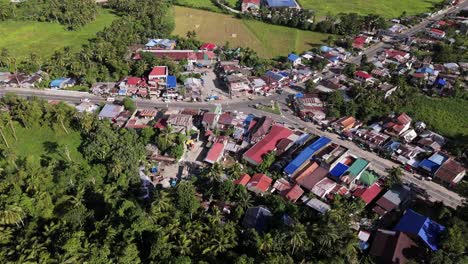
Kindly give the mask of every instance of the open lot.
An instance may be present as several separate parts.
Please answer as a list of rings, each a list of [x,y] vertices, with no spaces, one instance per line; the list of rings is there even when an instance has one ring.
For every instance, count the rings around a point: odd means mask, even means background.
[[[216,12],[222,12],[222,10],[218,7],[210,0],[175,0],[174,3],[182,6],[195,8],[213,11]]]
[[[27,58],[31,52],[36,53],[42,59],[52,55],[54,51],[67,46],[71,47],[73,51],[78,51],[81,46],[105,27],[111,24],[116,17],[107,10],[101,10],[99,14],[94,21],[77,31],[68,31],[61,25],[56,23],[52,23],[28,21],[6,21],[0,22],[0,47],[8,49],[11,55],[21,60]]]
[[[415,14],[429,12],[434,3],[442,2],[439,0],[389,0],[385,1],[379,0],[351,0],[347,1],[335,0],[297,0],[303,8],[311,9],[317,11],[317,18],[322,18],[329,13],[334,15],[340,13],[349,13],[353,12],[361,14],[365,14],[376,13],[388,18],[392,18],[400,16],[405,11],[409,14]],[[211,0],[176,0],[175,3],[185,6],[219,12],[220,8],[214,5]],[[227,4],[232,7],[236,7],[237,0],[226,0]]]
[[[16,142],[14,138],[10,126],[3,128],[6,138],[14,154],[18,157],[27,157],[38,162],[42,155],[60,156],[62,158],[66,159],[65,149],[68,148],[68,150],[72,159],[80,162],[84,160],[78,149],[81,143],[81,137],[80,133],[68,127],[69,134],[66,134],[59,125],[53,129],[48,126],[41,126],[26,128],[15,122],[14,126],[17,138]],[[5,147],[5,143],[2,139],[0,143],[1,147]]]
[[[468,119],[466,115],[468,112],[468,105],[467,100],[450,98],[431,98],[420,95],[411,104],[403,109],[416,119],[423,121],[435,130],[446,136],[453,137],[468,136]]]
[[[379,0],[350,0],[346,1],[338,0],[298,0],[302,7],[314,10],[317,12],[317,18],[324,17],[329,13],[333,14],[344,13],[349,13],[353,12],[361,14],[379,14],[387,18],[391,18],[399,16],[405,11],[409,14],[415,14],[429,12],[434,3],[442,2],[439,0],[385,0],[387,1]]]
[[[253,20],[245,20],[237,19],[229,15],[182,7],[175,7],[175,19],[176,25],[174,34],[178,35],[185,36],[187,31],[195,30],[199,39],[203,41],[215,42],[220,45],[224,45],[228,40],[232,48],[238,46],[249,47],[258,52],[260,56],[266,57],[285,56],[292,51],[301,52],[309,49],[315,45],[320,45],[329,36],[326,34],[306,31],[268,24]]]

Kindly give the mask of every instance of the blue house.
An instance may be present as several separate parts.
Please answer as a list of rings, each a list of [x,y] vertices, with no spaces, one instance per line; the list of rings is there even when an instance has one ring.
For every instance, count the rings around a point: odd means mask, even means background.
[[[301,57],[293,53],[290,53],[288,56],[288,61],[289,61],[294,65],[292,66],[296,66],[300,64],[301,64]]]
[[[70,78],[58,78],[60,79],[56,79],[50,82],[50,88],[55,89],[61,89],[74,86],[76,81]]]
[[[285,171],[283,172],[289,176],[291,176],[307,161],[318,151],[327,145],[331,142],[331,139],[330,139],[326,137],[321,137],[315,141],[307,147],[293,160],[288,164],[284,170]]]
[[[445,229],[445,227],[441,225],[427,217],[413,211],[409,209],[405,213],[395,228],[395,231],[405,232],[406,233],[419,238],[422,239],[429,248],[434,251],[438,249],[438,244],[440,235]]]
[[[422,169],[431,174],[435,173],[440,166],[447,160],[448,160],[448,157],[444,155],[439,152],[438,152],[436,153],[435,153],[430,157],[421,161],[418,165],[420,169]]]
[[[167,76],[167,88],[169,89],[173,89],[177,87],[176,77],[171,75]]]
[[[296,1],[294,0],[266,0],[266,3],[269,8],[297,8],[299,7]]]

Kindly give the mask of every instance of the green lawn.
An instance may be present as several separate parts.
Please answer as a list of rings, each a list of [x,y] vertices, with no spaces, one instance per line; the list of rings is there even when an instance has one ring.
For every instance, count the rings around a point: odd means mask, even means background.
[[[97,32],[102,30],[106,26],[110,25],[116,17],[107,10],[103,9],[94,21],[77,31],[68,31],[62,26],[56,23],[51,23],[28,21],[6,21],[0,22],[0,47],[9,49],[10,54],[20,59],[24,59],[28,57],[31,52],[35,52],[40,58],[45,58],[53,54],[55,50],[61,49],[66,46],[70,46],[73,51],[78,51],[81,46],[86,43],[89,39],[94,37]]]
[[[401,110],[407,112],[417,120],[423,121],[436,131],[446,136],[453,137],[458,136],[456,135],[468,136],[468,120],[467,116],[468,112],[468,101],[460,99],[448,98],[431,98],[424,96],[418,96],[411,104],[403,109]]]
[[[345,1],[339,0],[298,0],[302,7],[314,10],[317,12],[317,17],[319,18],[323,17],[329,13],[333,14],[344,13],[349,13],[353,12],[361,14],[379,14],[389,18],[399,17],[405,10],[409,14],[416,14],[430,11],[432,4],[442,2],[439,0],[349,0]]]
[[[41,154],[49,154],[53,156],[59,156],[65,159],[65,146],[67,146],[73,160],[80,161],[84,160],[78,149],[81,143],[81,138],[80,133],[69,128],[68,127],[69,134],[67,134],[58,126],[54,129],[47,126],[36,127],[32,128],[25,128],[17,123],[13,123],[16,131],[17,141],[15,141],[11,130],[9,126],[5,126],[4,130],[7,140],[15,155],[19,157],[30,157],[34,160],[40,161]],[[0,138],[0,143],[2,147],[6,147],[4,141]]]
[[[278,115],[281,115],[281,110],[278,102],[274,102],[274,104],[272,105],[260,105],[256,106],[257,109],[263,111]]]
[[[301,30],[280,26],[273,25],[254,20],[237,19],[229,15],[182,7],[174,7],[175,19],[176,25],[174,33],[176,35],[185,36],[188,31],[195,30],[199,40],[213,42],[223,46],[228,40],[232,47],[238,46],[249,47],[258,52],[260,56],[267,57],[286,56],[289,52],[294,51],[300,52],[311,49],[315,45],[320,45],[329,36],[326,34]]]
[[[404,10],[409,14],[417,14],[430,11],[432,4],[442,2],[439,0],[350,0],[346,1],[338,0],[297,0],[303,8],[315,10],[319,19],[325,16],[329,13],[333,14],[344,13],[349,13],[353,12],[361,14],[367,14],[374,13],[382,15],[388,18],[399,17]],[[211,0],[176,0],[174,3],[185,6],[219,12],[221,9],[214,5]],[[235,7],[238,1],[236,0],[226,0],[229,6]]]
[[[182,6],[195,8],[199,9],[208,10],[216,12],[220,12],[223,11],[210,0],[176,0],[173,2],[177,5],[181,5]]]

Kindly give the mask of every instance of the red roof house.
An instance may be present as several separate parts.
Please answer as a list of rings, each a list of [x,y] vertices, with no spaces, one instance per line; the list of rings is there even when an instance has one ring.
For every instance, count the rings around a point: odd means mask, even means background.
[[[366,205],[373,201],[382,190],[380,186],[377,184],[373,184],[369,188],[363,189],[364,188],[359,188],[352,194],[356,197],[359,197],[364,201]]]
[[[372,75],[364,71],[356,71],[355,74],[355,78],[360,81],[370,81],[372,79]]]
[[[246,184],[247,189],[258,194],[267,192],[272,182],[272,179],[264,174],[258,173],[254,175],[253,176],[250,181]]]
[[[200,48],[200,50],[209,51],[215,51],[213,50],[217,49],[217,45],[213,43],[204,43]]]
[[[238,179],[233,182],[234,184],[246,186],[247,184],[251,179],[251,177],[247,174],[242,175],[239,179]]]
[[[366,37],[362,36],[359,36],[357,37],[353,40],[352,47],[358,49],[364,49],[364,45],[366,44]]]
[[[432,37],[440,39],[445,37],[446,33],[443,31],[435,28],[431,28],[429,32],[429,35]]]
[[[208,163],[213,164],[217,162],[221,159],[224,149],[224,144],[219,142],[217,142],[213,144],[213,145],[210,149],[204,161]]]
[[[443,163],[442,165],[435,173],[435,177],[445,183],[453,186],[462,180],[466,173],[466,169],[458,162],[452,159],[450,159]]]
[[[167,76],[168,74],[168,70],[167,66],[155,66],[149,74],[149,79],[156,78],[162,76]]]
[[[296,184],[289,190],[288,190],[284,196],[286,199],[292,202],[296,202],[303,194],[304,192],[302,188],[297,184]]]
[[[290,136],[293,132],[289,129],[279,125],[274,125],[271,129],[267,136],[264,137],[261,141],[257,143],[247,151],[244,153],[243,158],[250,163],[254,165],[260,165],[263,161],[263,156],[272,151],[275,150],[276,146],[279,142],[281,140]]]

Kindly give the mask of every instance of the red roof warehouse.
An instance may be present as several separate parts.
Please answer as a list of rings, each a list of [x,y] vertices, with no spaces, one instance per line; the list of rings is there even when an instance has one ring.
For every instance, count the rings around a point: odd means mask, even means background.
[[[274,150],[281,139],[289,137],[293,132],[289,129],[278,125],[274,125],[271,129],[268,135],[264,137],[261,141],[256,144],[246,152],[244,153],[243,158],[247,161],[254,165],[260,165],[263,161],[263,156],[268,153]]]

